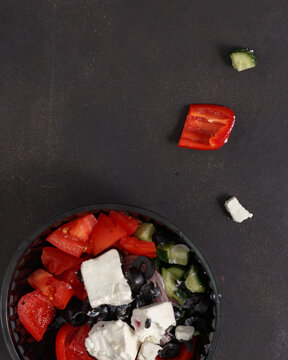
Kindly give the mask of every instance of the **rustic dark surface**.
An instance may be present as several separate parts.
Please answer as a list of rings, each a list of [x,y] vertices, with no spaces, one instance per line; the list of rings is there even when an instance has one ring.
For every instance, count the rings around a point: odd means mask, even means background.
[[[0,150],[1,274],[5,271],[12,255],[21,241],[47,219],[67,209],[97,202],[129,203],[149,208],[168,218],[189,235],[204,253],[218,280],[223,301],[223,329],[215,360],[288,360],[287,269],[288,198],[287,165],[288,150],[287,65],[287,16],[288,6],[285,0],[241,1],[163,1],[55,0],[51,1],[1,0],[0,5]],[[236,123],[228,144],[216,152],[203,152],[177,148],[177,142],[190,103],[214,103],[230,107],[236,112]],[[229,65],[228,51],[238,46],[254,48],[259,60],[255,69],[238,73]],[[234,194],[255,216],[241,224],[234,223],[222,210],[223,199]],[[1,336],[0,351],[2,360],[10,359]]]

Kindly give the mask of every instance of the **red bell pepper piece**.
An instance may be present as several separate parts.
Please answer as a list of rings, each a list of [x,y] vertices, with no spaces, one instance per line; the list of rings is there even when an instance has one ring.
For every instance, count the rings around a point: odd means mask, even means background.
[[[77,275],[77,273],[80,267],[78,266],[77,266],[67,270],[57,277],[57,279],[63,281],[71,286],[74,291],[74,295],[80,300],[83,301],[87,298],[87,294],[85,290],[84,285],[79,279]]]
[[[57,360],[89,360],[93,359],[87,353],[82,353],[83,345],[85,348],[85,344],[80,345],[79,340],[75,343],[72,349],[70,347],[73,343],[74,340],[78,335],[82,328],[73,327],[69,324],[64,324],[59,330],[57,334],[55,345],[56,352],[56,356]],[[78,346],[75,348],[76,344]]]
[[[65,282],[55,279],[53,275],[49,273],[42,269],[38,269],[33,273],[29,276],[28,281],[31,287],[32,287],[36,290],[40,290],[42,294],[46,296],[50,300],[52,305],[59,309],[64,309],[70,300],[74,293],[74,292],[71,286]]]
[[[126,230],[116,223],[114,222],[112,218],[102,213],[101,213],[97,219],[97,223],[94,228],[91,235],[91,239],[93,252],[94,255],[98,255],[99,253],[115,244],[118,240],[127,234]]]
[[[118,224],[126,230],[127,234],[129,236],[133,234],[137,229],[138,228],[141,221],[138,219],[121,211],[115,211],[113,210],[109,212],[109,216]]]
[[[77,266],[81,267],[80,266],[82,262],[82,259],[76,257],[66,253],[54,247],[44,247],[42,251],[42,254],[41,259],[44,266],[49,272],[58,275],[71,268]]]
[[[180,147],[202,150],[216,150],[223,146],[227,142],[233,127],[235,120],[235,113],[230,109],[224,106],[205,104],[192,104],[190,107],[178,145]]]
[[[36,341],[41,341],[46,330],[48,326],[52,321],[55,314],[55,310],[52,305],[48,298],[39,291],[34,291],[27,294],[20,298],[17,308],[19,318],[21,322],[28,332],[33,336]]]
[[[144,255],[153,258],[157,256],[156,253],[156,247],[154,242],[149,242],[140,240],[135,237],[132,237],[126,236],[122,238],[121,238],[119,242],[115,246],[122,250],[123,250],[131,254],[138,255]]]

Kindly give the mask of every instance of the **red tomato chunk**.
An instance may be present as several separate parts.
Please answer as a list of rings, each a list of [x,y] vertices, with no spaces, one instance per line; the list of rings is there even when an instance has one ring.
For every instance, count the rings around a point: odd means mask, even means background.
[[[58,275],[71,268],[77,266],[81,267],[80,266],[82,262],[82,259],[80,259],[74,256],[68,254],[56,248],[52,247],[44,247],[42,253],[41,259],[44,266],[49,272]]]

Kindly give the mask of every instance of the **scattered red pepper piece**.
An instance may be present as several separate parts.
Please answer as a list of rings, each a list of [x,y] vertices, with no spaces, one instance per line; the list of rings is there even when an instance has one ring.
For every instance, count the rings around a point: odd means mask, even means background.
[[[233,127],[235,120],[235,113],[230,109],[224,106],[205,104],[191,104],[178,145],[180,147],[202,150],[216,150],[223,146],[227,142]]]

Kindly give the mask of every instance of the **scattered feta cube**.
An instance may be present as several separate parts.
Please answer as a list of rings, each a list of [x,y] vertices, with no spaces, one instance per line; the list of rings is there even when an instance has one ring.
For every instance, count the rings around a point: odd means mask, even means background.
[[[140,350],[138,354],[137,360],[155,360],[161,347],[161,346],[155,344],[150,342],[146,342],[142,343]]]
[[[97,257],[83,262],[81,266],[81,271],[84,283],[88,296],[90,304],[92,308],[96,307],[102,304],[108,304],[117,306],[127,304],[132,301],[131,290],[123,274],[121,264],[120,257],[118,251],[113,249]]]
[[[176,327],[175,331],[175,335],[177,339],[177,340],[182,341],[189,341],[193,336],[195,330],[194,327],[190,326],[188,326],[180,325]]]
[[[224,204],[227,210],[230,214],[233,220],[236,222],[240,223],[249,218],[253,218],[253,214],[248,211],[241,205],[236,197],[233,197],[228,200]]]
[[[160,303],[156,303],[146,306],[134,309],[132,314],[131,323],[135,330],[136,334],[138,338],[141,342],[148,341],[154,343],[159,343],[162,335],[164,335],[166,329],[171,325],[175,326],[176,322],[175,318],[172,304],[169,302],[164,302]]]
[[[85,339],[85,345],[89,354],[99,360],[135,360],[140,344],[132,328],[126,323],[120,320],[115,321],[100,321],[94,325],[89,334],[88,338]]]

